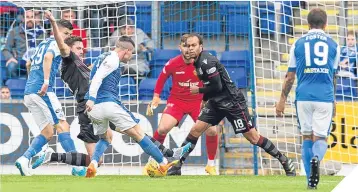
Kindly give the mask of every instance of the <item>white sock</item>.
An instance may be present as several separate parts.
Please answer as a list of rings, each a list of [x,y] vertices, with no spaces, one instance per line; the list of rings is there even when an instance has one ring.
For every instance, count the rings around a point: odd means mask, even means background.
[[[161,163],[159,163],[161,166],[162,164],[162,166],[167,164],[168,162],[168,161],[164,156],[163,159]]]
[[[98,162],[94,160],[92,160],[91,163],[94,164],[95,168],[98,168]]]
[[[207,165],[210,166],[215,166],[215,160],[209,160],[208,158]]]

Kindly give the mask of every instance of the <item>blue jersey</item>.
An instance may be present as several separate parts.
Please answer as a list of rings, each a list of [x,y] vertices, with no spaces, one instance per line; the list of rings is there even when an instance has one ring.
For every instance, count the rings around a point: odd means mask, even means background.
[[[307,101],[330,102],[334,102],[334,89],[333,80],[338,64],[340,56],[340,48],[336,42],[322,30],[313,29],[296,41],[292,46],[290,51],[289,72],[296,72],[297,77],[296,100],[299,101]]]
[[[26,84],[25,91],[25,95],[36,93],[40,90],[44,82],[44,77],[43,66],[44,58],[46,53],[51,53],[53,54],[53,58],[51,66],[50,76],[49,83],[48,92],[53,92],[53,87],[55,83],[56,73],[58,72],[59,66],[62,60],[61,57],[59,49],[56,42],[54,38],[51,37],[44,41],[39,44],[36,48],[35,53],[31,58],[31,64],[30,73]]]
[[[90,80],[90,87],[88,92],[85,98],[91,100],[95,101],[95,103],[108,102],[119,102],[119,87],[121,75],[120,63],[117,52],[111,51],[98,56],[99,57],[95,62],[91,71]]]

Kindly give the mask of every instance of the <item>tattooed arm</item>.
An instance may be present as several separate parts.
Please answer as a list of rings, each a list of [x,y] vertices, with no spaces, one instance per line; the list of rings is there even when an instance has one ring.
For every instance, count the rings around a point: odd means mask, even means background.
[[[285,103],[289,94],[291,90],[295,80],[296,70],[296,60],[294,50],[295,52],[295,44],[293,44],[290,50],[290,55],[288,72],[287,72],[283,86],[279,102],[278,103],[276,106],[276,113],[278,116],[282,116],[284,112],[285,107]]]

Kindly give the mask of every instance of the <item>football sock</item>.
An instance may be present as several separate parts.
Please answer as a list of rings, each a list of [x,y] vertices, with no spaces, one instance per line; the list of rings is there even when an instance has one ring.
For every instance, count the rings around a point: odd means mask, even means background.
[[[87,167],[90,163],[90,156],[86,154],[80,153],[69,152],[67,153],[53,153],[52,152],[50,161],[53,162],[60,162],[75,166],[85,166]]]
[[[144,152],[151,156],[159,163],[163,163],[164,159],[165,159],[163,155],[157,146],[150,140],[148,136],[145,135],[142,140],[137,143],[140,145]]]
[[[320,162],[322,160],[326,152],[328,147],[327,143],[325,139],[318,139],[320,140],[316,140],[313,144],[312,149],[313,156],[317,156]]]
[[[189,143],[190,141],[191,145],[187,153],[184,154],[180,160],[181,164],[182,164],[192,151],[193,151],[198,140],[198,138],[193,136],[189,133],[187,137],[184,142],[183,141],[182,147]]]
[[[166,133],[165,135],[161,135],[157,132],[159,131],[157,129],[154,134],[153,138],[160,142],[162,145],[166,137]]]
[[[214,160],[216,155],[218,144],[218,135],[212,136],[210,136],[206,135],[206,141],[207,155],[209,160]]]
[[[95,147],[95,151],[91,159],[91,160],[95,160],[98,163],[99,162],[101,157],[110,144],[109,142],[103,139],[100,139],[97,143]]]
[[[65,151],[66,152],[76,152],[75,146],[73,141],[70,135],[70,132],[63,132],[58,134],[58,140],[60,143],[62,147]]]
[[[270,140],[265,137],[264,137],[260,135],[259,141],[257,142],[257,146],[261,147],[263,149],[269,154],[280,161],[281,163],[287,161],[287,157],[283,155],[282,154]]]
[[[302,159],[304,166],[304,167],[306,174],[307,179],[309,179],[310,175],[310,166],[311,166],[310,162],[313,156],[312,150],[313,142],[312,140],[303,140],[302,149],[301,148],[302,155]]]
[[[42,147],[48,142],[46,138],[41,134],[37,136],[33,139],[33,140],[30,146],[25,152],[23,156],[30,160],[30,158],[31,158],[37,154],[37,153],[41,151]]]
[[[148,135],[145,135],[157,146],[164,156],[168,157],[172,157],[174,153],[173,150],[170,149],[165,147],[164,145],[152,137]]]

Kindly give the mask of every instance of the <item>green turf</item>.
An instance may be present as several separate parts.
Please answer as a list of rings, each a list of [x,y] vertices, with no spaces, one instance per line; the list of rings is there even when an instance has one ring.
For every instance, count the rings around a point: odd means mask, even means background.
[[[148,192],[197,192],[207,192],[211,191],[218,192],[226,192],[230,191],[241,192],[291,192],[306,191],[305,177],[266,176],[185,176],[177,177],[151,178],[144,176],[99,176],[91,179],[69,176],[34,176],[30,177],[12,176],[1,176],[1,192],[89,192]],[[321,180],[318,191],[326,192],[332,190],[342,179],[342,177],[324,176]]]

